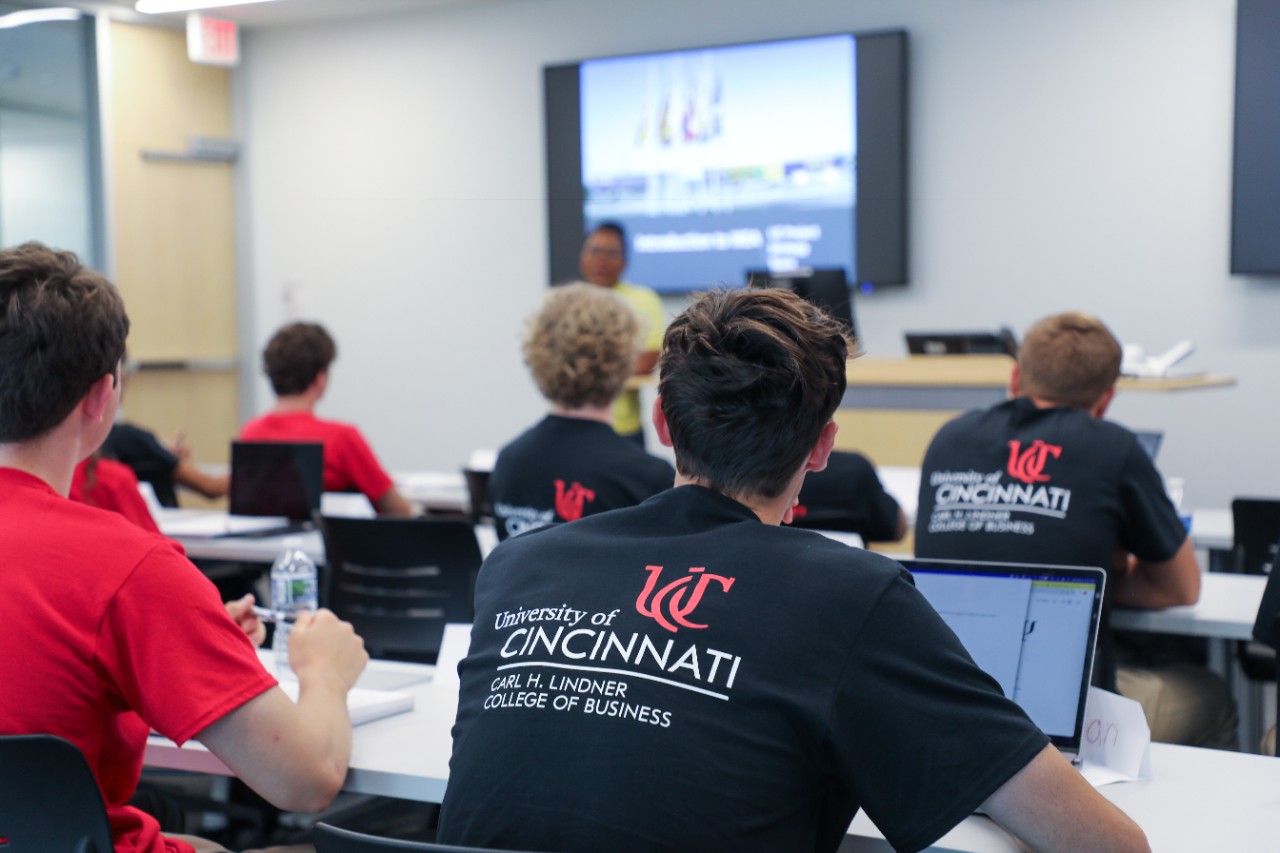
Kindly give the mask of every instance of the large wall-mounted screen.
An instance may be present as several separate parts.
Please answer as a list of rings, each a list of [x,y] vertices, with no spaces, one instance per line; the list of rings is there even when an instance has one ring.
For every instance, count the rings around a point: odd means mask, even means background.
[[[552,283],[577,277],[577,252],[584,233],[601,222],[618,222],[627,230],[628,278],[664,292],[683,292],[718,284],[744,284],[749,270],[767,269],[781,275],[812,267],[842,267],[855,283],[893,284],[906,282],[906,139],[905,34],[841,35],[601,59],[545,69]]]

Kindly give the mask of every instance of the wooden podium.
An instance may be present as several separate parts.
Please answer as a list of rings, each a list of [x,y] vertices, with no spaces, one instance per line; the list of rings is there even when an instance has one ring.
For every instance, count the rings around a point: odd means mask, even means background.
[[[1014,359],[1004,355],[940,355],[887,359],[851,358],[847,367],[848,388],[834,419],[840,426],[835,447],[864,453],[878,466],[889,465],[919,467],[928,444],[942,425],[964,411],[993,405],[1006,398]],[[1117,386],[1122,390],[1173,391],[1234,385],[1234,378],[1217,375],[1195,375],[1182,377],[1148,378],[1122,377]]]

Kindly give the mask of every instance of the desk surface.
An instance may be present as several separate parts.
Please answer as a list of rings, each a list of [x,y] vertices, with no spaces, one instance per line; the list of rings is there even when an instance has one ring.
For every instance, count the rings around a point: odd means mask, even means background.
[[[1132,816],[1146,832],[1155,851],[1253,850],[1272,849],[1280,835],[1280,759],[1162,744],[1152,744],[1153,781],[1110,784],[1099,791]],[[415,710],[359,726],[354,731],[351,768],[343,788],[351,791],[428,802],[440,802],[446,789],[451,743],[450,731],[456,712],[456,686],[422,683],[405,689],[415,695]],[[155,735],[148,742],[144,759],[147,766],[227,775],[226,766],[195,742],[181,748]],[[933,849],[968,851],[1013,851],[1018,849],[1006,833],[986,818],[972,817],[955,828]],[[870,821],[861,813],[852,825],[844,850],[877,851],[889,849]],[[370,667],[409,665],[375,661]]]
[[[1249,640],[1267,580],[1265,576],[1241,575],[1207,572],[1202,575],[1201,598],[1195,605],[1165,608],[1160,610],[1137,610],[1117,608],[1112,612],[1112,628],[1236,640]]]
[[[1157,743],[1152,745],[1153,780],[1107,785],[1098,791],[1132,817],[1143,829],[1153,850],[1162,853],[1198,853],[1206,850],[1243,851],[1275,849],[1280,834],[1280,759]],[[931,850],[964,851],[968,853],[1013,853],[1021,850],[1012,837],[987,818],[971,817],[943,837]],[[886,851],[891,849],[868,818],[861,813],[850,828],[851,836],[841,851]]]

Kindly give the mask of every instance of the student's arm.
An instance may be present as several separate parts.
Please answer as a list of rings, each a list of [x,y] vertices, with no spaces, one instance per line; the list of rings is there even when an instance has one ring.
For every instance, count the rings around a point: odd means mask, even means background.
[[[379,515],[398,517],[412,517],[416,514],[411,504],[392,486],[376,503],[375,509]]]
[[[289,638],[290,663],[299,680],[299,699],[296,705],[278,688],[273,688],[243,704],[197,734],[196,738],[213,752],[241,779],[279,809],[317,813],[330,803],[345,779],[351,751],[351,725],[347,710],[346,695],[369,659],[362,642],[349,623],[340,621],[331,611],[322,609],[313,616],[305,613],[295,624]]]
[[[229,492],[229,474],[215,475],[207,474],[184,454],[179,456],[179,461],[173,472],[173,478],[174,482],[195,491],[208,498],[220,498]]]
[[[896,536],[894,541],[900,541],[908,534],[908,523],[904,512],[899,506],[897,514],[898,518]]]
[[[982,810],[1033,849],[1039,851],[1149,851],[1150,847],[1142,830],[1123,812],[1100,795],[1061,755],[1054,746],[1049,745],[986,800]]]
[[[1116,580],[1113,601],[1119,606],[1147,609],[1193,604],[1199,601],[1201,574],[1189,536],[1169,560],[1158,562],[1132,560],[1128,572],[1116,572],[1112,574]]]

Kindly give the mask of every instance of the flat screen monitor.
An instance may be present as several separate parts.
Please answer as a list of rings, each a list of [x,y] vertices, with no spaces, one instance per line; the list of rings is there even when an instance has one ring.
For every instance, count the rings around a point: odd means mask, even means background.
[[[906,332],[905,336],[908,352],[913,355],[949,355],[1004,354],[1013,357],[1017,356],[1017,341],[1011,330],[1007,328],[994,332],[956,331],[934,332]]]
[[[744,281],[746,270],[763,268],[782,275],[806,267],[840,267],[851,272],[859,286],[906,282],[906,33],[893,32],[826,36],[588,60],[544,69],[551,280],[555,284],[579,277],[578,253],[585,234],[603,221],[621,224],[627,233],[627,279],[664,292],[685,292]]]
[[[805,268],[790,274],[777,274],[764,270],[748,270],[746,280],[748,287],[770,287],[788,289],[828,312],[847,327],[851,337],[857,338],[852,296],[844,268]]]

